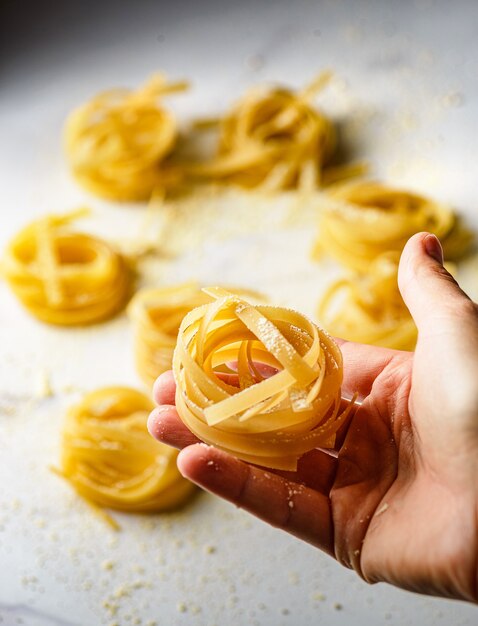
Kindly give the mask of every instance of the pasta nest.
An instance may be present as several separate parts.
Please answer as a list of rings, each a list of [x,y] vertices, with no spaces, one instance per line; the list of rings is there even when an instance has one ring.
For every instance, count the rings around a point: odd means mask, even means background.
[[[173,361],[173,370],[176,383],[176,407],[183,422],[200,439],[246,461],[272,468],[295,470],[300,456],[318,446],[333,446],[337,431],[344,422],[353,404],[341,411],[341,386],[343,371],[341,352],[330,336],[301,314],[285,308],[250,304],[238,296],[230,294],[219,288],[206,290],[218,300],[197,308],[187,314],[181,325]],[[264,373],[264,365],[269,369],[270,377]]]
[[[397,285],[398,263],[399,257],[397,253],[387,253],[378,257],[371,263],[368,274],[362,275],[353,274],[334,282],[325,293],[318,307],[318,319],[335,335],[347,340],[401,350],[414,350],[417,337],[417,328],[402,298]]]
[[[220,137],[217,157],[209,163],[197,166],[192,170],[195,175],[230,181],[246,187],[255,187],[271,191],[298,188],[305,190],[315,190],[320,183],[322,167],[328,162],[336,147],[336,135],[334,127],[330,120],[309,102],[330,78],[329,73],[323,73],[309,86],[298,92],[280,87],[260,87],[250,90],[220,123]]]
[[[38,319],[51,324],[68,326],[90,324],[110,317],[123,307],[128,295],[130,283],[130,271],[124,258],[109,243],[95,236],[72,231],[70,227],[71,222],[89,212],[83,209],[64,215],[47,216],[32,223],[19,232],[7,246],[2,265],[4,275],[13,291],[23,305]]]
[[[453,259],[463,255],[469,247],[472,238],[471,234],[463,225],[460,219],[451,208],[422,196],[402,190],[391,188],[381,183],[366,181],[361,181],[338,185],[327,194],[329,203],[321,212],[319,220],[319,234],[313,250],[314,257],[319,258],[323,253],[327,253],[349,268],[361,272],[367,272],[372,261],[383,253],[390,252],[400,253],[408,239],[417,232],[426,231],[433,233],[442,240],[446,258]]]
[[[198,284],[193,282],[162,288],[143,289],[136,293],[127,309],[134,326],[136,367],[143,381],[150,387],[159,375],[172,368],[173,355],[181,322],[186,314],[194,308],[211,302],[213,298],[202,290]],[[244,294],[259,300],[264,300],[264,296],[249,290],[239,290],[239,293]]]
[[[174,184],[180,175],[177,169],[165,162],[176,144],[178,132],[175,116],[161,105],[161,99],[164,95],[187,88],[186,82],[168,83],[163,75],[154,75],[140,90],[114,89],[99,94],[72,112],[68,117],[65,128],[66,153],[74,176],[80,184],[98,196],[119,201],[140,201],[148,199],[156,188],[163,189]]]
[[[194,486],[180,475],[176,465],[177,450],[154,440],[148,432],[146,426],[148,414],[154,407],[149,398],[136,390],[124,387],[113,387],[100,389],[86,395],[79,404],[73,406],[67,414],[63,432],[61,473],[73,486],[78,493],[89,501],[105,507],[132,512],[153,512],[174,508],[182,504],[193,492]]]

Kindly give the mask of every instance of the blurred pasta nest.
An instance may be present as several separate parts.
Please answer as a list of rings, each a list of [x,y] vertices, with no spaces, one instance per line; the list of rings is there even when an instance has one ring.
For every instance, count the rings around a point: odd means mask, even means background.
[[[188,428],[202,440],[218,447],[243,460],[267,467],[294,470],[300,456],[318,446],[333,446],[336,433],[346,418],[353,403],[342,409],[341,388],[343,372],[341,351],[330,336],[301,314],[289,309],[261,305],[255,306],[219,288],[206,290],[217,300],[195,309],[186,315],[181,325],[173,361],[173,369],[176,382],[176,407],[181,418]]]
[[[174,185],[181,176],[177,168],[166,162],[177,141],[178,129],[175,116],[161,105],[161,98],[165,95],[186,89],[188,84],[184,82],[169,83],[164,76],[156,74],[138,91],[126,89],[113,89],[99,94],[72,112],[66,121],[65,132],[66,153],[73,173],[78,182],[98,196],[121,201],[137,201],[149,199],[153,191]]]
[[[383,253],[372,261],[367,274],[352,274],[333,283],[324,294],[318,309],[318,320],[334,335],[352,341],[403,350],[413,350],[417,339],[417,328],[400,294],[397,283],[399,253]]]
[[[59,473],[69,481],[80,495],[92,502],[103,506],[126,511],[151,512],[174,508],[183,503],[193,492],[194,486],[180,475],[176,465],[177,450],[154,440],[148,432],[146,426],[148,414],[155,407],[149,398],[136,390],[124,387],[102,388],[87,394],[80,403],[70,409],[64,423],[61,469]]]
[[[294,188],[313,190],[320,185],[322,168],[330,159],[336,147],[336,133],[332,122],[320,111],[311,105],[312,98],[326,83],[331,75],[325,71],[312,84],[297,92],[281,87],[259,87],[251,89],[220,122],[220,137],[217,157],[208,163],[195,166],[192,171],[199,176],[233,182],[246,187],[254,187],[272,191]]]
[[[415,193],[389,187],[384,184],[371,181],[360,181],[339,184],[328,192],[319,219],[319,231],[313,254],[317,259],[324,253],[329,254],[349,268],[361,272],[367,272],[371,262],[383,253],[393,252],[400,253],[409,238],[417,232],[426,231],[433,233],[442,241],[446,258],[453,260],[463,255],[468,249],[472,240],[471,232],[464,227],[460,218],[451,208]]]
[[[3,272],[12,290],[26,308],[37,318],[47,323],[69,326],[93,323],[110,317],[123,307],[128,296],[130,284],[130,271],[124,258],[112,245],[93,235],[72,231],[71,222],[89,213],[87,209],[80,209],[67,214],[47,216],[32,223],[19,232],[8,245],[2,263]]]

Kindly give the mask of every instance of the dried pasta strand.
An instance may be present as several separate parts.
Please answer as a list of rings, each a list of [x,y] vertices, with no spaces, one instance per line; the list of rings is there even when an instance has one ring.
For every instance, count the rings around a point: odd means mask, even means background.
[[[143,289],[136,293],[128,307],[128,313],[134,325],[135,358],[137,371],[146,385],[151,386],[159,375],[172,368],[173,354],[181,321],[190,310],[212,301],[212,297],[203,291],[197,283],[190,282],[167,287]],[[264,296],[250,291],[238,290],[257,299],[264,300]]]
[[[443,241],[446,258],[452,260],[460,257],[469,249],[472,238],[471,233],[463,225],[460,218],[449,207],[414,193],[389,187],[384,184],[372,181],[356,181],[338,185],[328,192],[327,206],[321,211],[319,221],[319,231],[313,252],[314,257],[318,258],[325,253],[331,255],[347,267],[358,272],[367,272],[371,262],[383,253],[392,252],[400,253],[408,239],[416,232],[428,231],[437,235]]]
[[[397,282],[398,263],[399,257],[398,253],[386,253],[376,258],[371,264],[367,275],[352,274],[333,283],[325,293],[318,307],[318,319],[335,335],[351,341],[402,350],[414,350],[417,337],[417,328],[399,292]]]
[[[189,84],[183,81],[170,84],[163,75],[157,74],[152,76],[144,86],[136,91],[125,89],[113,89],[99,94],[69,114],[65,127],[65,148],[73,175],[80,184],[97,196],[120,201],[140,201],[148,199],[156,188],[166,188],[176,184],[181,177],[181,172],[166,161],[173,150],[177,141],[178,131],[176,118],[161,105],[161,98],[166,95],[187,89]]]
[[[274,191],[296,188],[303,191],[314,191],[321,183],[323,169],[328,165],[336,147],[336,131],[331,121],[321,112],[312,106],[310,101],[330,80],[331,72],[324,72],[302,90],[297,92],[281,87],[258,87],[250,90],[220,122],[220,137],[217,157],[208,163],[200,164],[190,168],[190,173],[197,177],[235,183],[245,187]],[[356,174],[348,167],[345,176]],[[335,168],[335,177],[339,176],[339,168]]]
[[[284,308],[251,304],[236,294],[229,294],[223,289],[207,289],[217,300],[188,312],[181,324],[173,360],[173,370],[176,382],[176,407],[181,418],[191,431],[202,440],[246,461],[272,468],[294,470],[300,456],[316,447],[333,445],[336,432],[344,422],[353,405],[353,400],[344,412],[340,412],[343,367],[340,350],[331,337],[300,313]],[[238,362],[238,386],[226,383],[219,376],[221,372],[230,371],[230,362]],[[269,365],[277,372],[269,377],[257,376],[257,364]]]
[[[157,442],[149,435],[146,425],[148,414],[153,408],[152,402],[142,393],[126,387],[112,387],[100,389],[86,395],[80,403],[72,407],[67,414],[63,432],[61,468],[60,474],[67,479],[81,496],[96,505],[131,512],[154,512],[179,507],[193,494],[194,486],[182,477],[176,466],[177,451],[167,445]]]
[[[37,318],[48,323],[67,326],[91,324],[110,317],[123,307],[128,296],[131,280],[130,271],[124,258],[107,242],[94,236],[73,231],[70,223],[88,213],[85,208],[67,214],[46,216],[32,223],[19,232],[7,246],[2,263],[2,271],[11,288],[22,304]]]

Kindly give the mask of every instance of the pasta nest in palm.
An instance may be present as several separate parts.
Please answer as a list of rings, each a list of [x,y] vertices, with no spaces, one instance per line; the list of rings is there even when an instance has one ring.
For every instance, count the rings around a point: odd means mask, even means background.
[[[371,262],[383,253],[392,252],[400,253],[408,239],[417,232],[426,231],[433,233],[442,240],[446,258],[453,260],[461,256],[468,250],[472,238],[471,234],[463,225],[460,219],[451,208],[420,195],[402,190],[391,188],[381,183],[366,181],[361,181],[338,185],[327,193],[327,204],[320,213],[318,237],[312,254],[318,259],[324,252],[335,258],[344,265],[359,272],[367,272]]]
[[[8,245],[2,263],[3,273],[16,296],[29,312],[42,321],[52,324],[68,326],[89,324],[109,318],[124,306],[129,292],[131,273],[124,258],[109,243],[92,235],[71,231],[71,222],[89,212],[82,209],[65,215],[47,216],[32,223],[19,232]]]
[[[378,257],[371,263],[368,273],[363,275],[354,274],[336,281],[325,292],[318,309],[318,319],[335,335],[347,340],[401,350],[414,350],[417,337],[417,328],[402,298],[397,285],[398,263],[399,257],[397,253],[387,253]]]
[[[213,298],[202,290],[198,284],[193,282],[161,288],[143,289],[136,293],[127,309],[134,326],[136,367],[142,379],[150,387],[159,375],[172,368],[173,355],[181,322],[188,312],[197,307],[211,302]],[[239,290],[239,294],[245,294],[258,300],[264,300],[263,295],[250,291]]]
[[[154,75],[141,89],[134,91],[127,89],[113,89],[99,94],[72,112],[66,121],[65,132],[66,153],[74,176],[80,184],[97,196],[120,201],[139,201],[149,199],[154,190],[166,188],[178,181],[179,171],[165,161],[175,146],[179,134],[175,116],[161,105],[161,99],[164,95],[187,88],[184,82],[168,83],[162,75]]]
[[[280,87],[260,87],[250,90],[221,122],[218,156],[209,163],[192,168],[193,173],[203,177],[233,182],[245,187],[252,187],[272,191],[297,188],[314,191],[320,183],[322,167],[328,162],[336,147],[336,134],[333,124],[325,115],[311,105],[310,100],[330,78],[329,73],[324,73],[309,86],[298,92]]]
[[[176,407],[183,422],[200,439],[246,461],[272,468],[295,470],[300,456],[318,446],[330,446],[334,444],[336,433],[345,420],[353,403],[342,411],[341,386],[343,371],[341,352],[330,336],[301,314],[285,308],[250,304],[239,296],[215,288],[206,290],[217,300],[188,312],[181,325],[173,361],[173,371],[177,386]]]
[[[81,496],[98,505],[115,509],[134,512],[152,512],[175,508],[183,503],[193,492],[194,486],[180,475],[176,465],[178,451],[153,439],[147,430],[147,416],[154,407],[149,398],[136,390],[124,387],[110,387],[88,393],[79,404],[71,408],[67,415],[63,432],[61,473]]]

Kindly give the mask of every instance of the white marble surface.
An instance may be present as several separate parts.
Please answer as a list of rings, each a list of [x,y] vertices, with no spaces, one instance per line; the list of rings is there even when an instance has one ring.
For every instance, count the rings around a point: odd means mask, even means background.
[[[476,6],[473,2],[297,2],[196,3],[190,7],[148,2],[106,5],[95,14],[93,4],[83,5],[86,18],[76,13],[66,22],[62,12],[39,21],[30,35],[32,46],[41,32],[46,42],[33,52],[23,40],[4,67],[0,98],[0,188],[0,246],[29,218],[47,211],[62,211],[87,202],[96,212],[85,226],[117,238],[141,227],[142,208],[112,207],[86,195],[70,180],[61,151],[60,130],[67,111],[92,93],[107,86],[138,84],[154,70],[164,69],[173,77],[191,77],[193,90],[172,103],[182,118],[221,111],[251,83],[272,79],[300,85],[325,66],[335,69],[338,78],[324,97],[325,106],[339,119],[354,150],[370,159],[376,174],[431,194],[457,206],[478,229],[476,182],[478,178],[478,152],[474,131],[478,121]],[[67,331],[42,326],[23,313],[4,285],[0,285],[0,625],[93,626],[102,624],[221,625],[235,624],[301,626],[316,623],[328,625],[475,625],[478,609],[465,604],[416,596],[384,585],[370,587],[320,553],[206,494],[198,497],[183,512],[149,518],[118,515],[123,532],[113,534],[47,467],[57,462],[59,432],[63,411],[82,391],[106,384],[139,384],[131,359],[131,332],[125,316],[94,329]],[[208,282],[229,282],[263,289],[274,299],[312,313],[320,290],[338,269],[331,263],[319,267],[309,263],[308,252],[314,228],[310,212],[291,224],[286,199],[276,207],[264,200],[253,207],[233,197],[199,208],[194,220],[204,233],[190,254],[152,266],[150,276],[167,283],[192,277]],[[462,272],[467,289],[477,296],[476,265]],[[42,376],[49,377],[55,394],[50,399],[37,397]],[[249,234],[254,212],[259,222],[256,235]],[[204,230],[204,219],[215,220]]]

